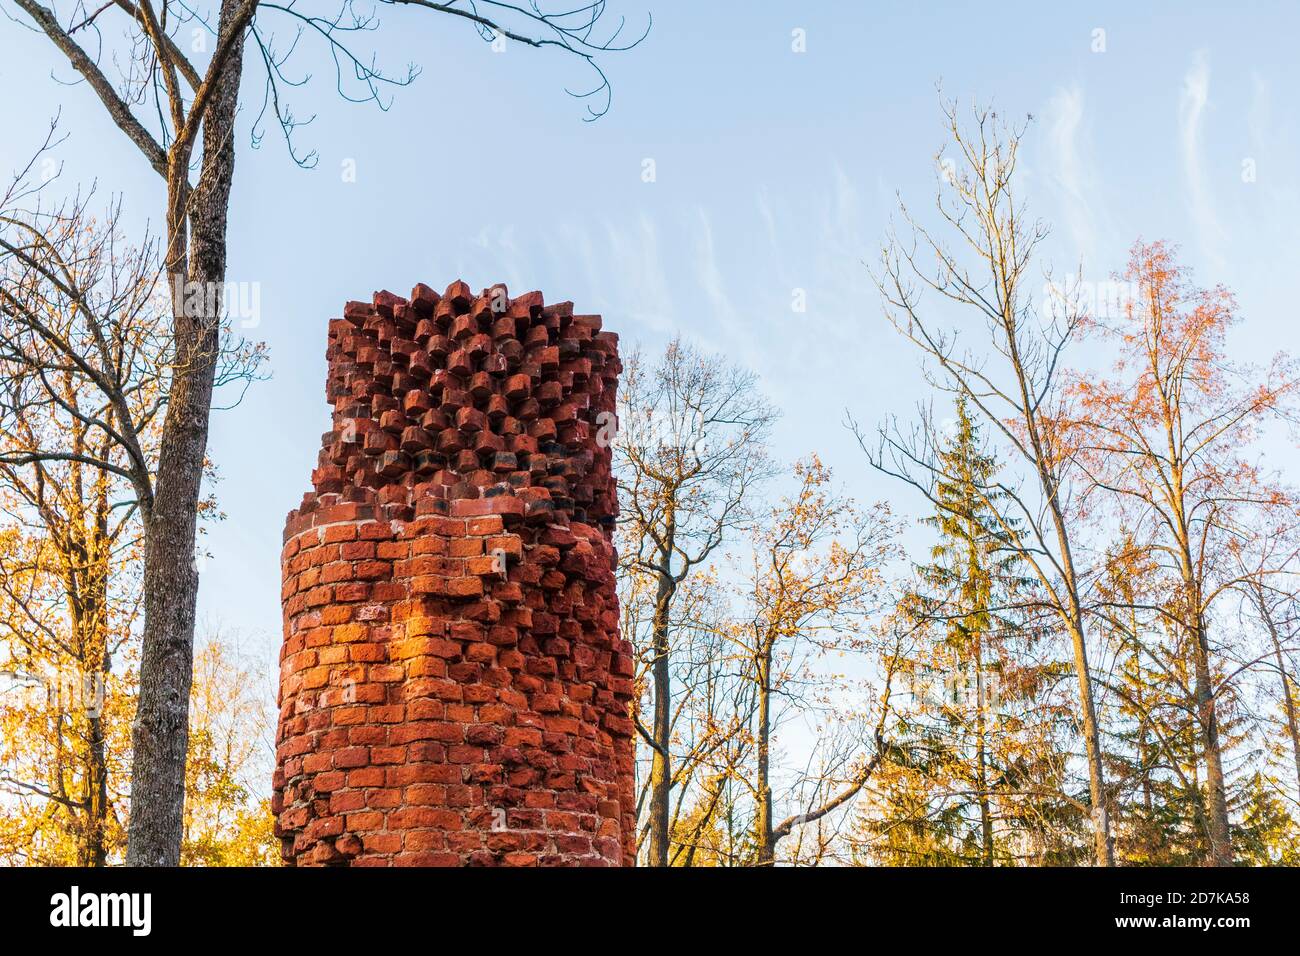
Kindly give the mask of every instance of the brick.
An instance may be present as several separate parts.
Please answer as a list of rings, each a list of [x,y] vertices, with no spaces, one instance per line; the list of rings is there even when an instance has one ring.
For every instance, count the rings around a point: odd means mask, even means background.
[[[451,597],[475,597],[483,594],[483,581],[477,577],[460,577],[447,580],[446,593]]]
[[[513,496],[499,495],[491,498],[463,499],[452,502],[451,510],[453,517],[464,518],[492,515],[523,517],[526,509],[524,501]]]
[[[466,537],[453,539],[448,544],[448,556],[455,557],[477,556],[483,554],[484,544],[483,540],[479,538]]]

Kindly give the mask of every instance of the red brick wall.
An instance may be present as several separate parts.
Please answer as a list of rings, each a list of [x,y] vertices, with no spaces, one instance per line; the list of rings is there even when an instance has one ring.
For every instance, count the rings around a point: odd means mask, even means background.
[[[327,396],[335,409],[308,495],[287,520],[283,558],[284,632],[273,807],[286,861],[299,865],[631,865],[633,861],[632,649],[619,637],[611,531],[617,511],[609,451],[619,365],[616,334],[601,331],[600,316],[574,315],[571,302],[546,306],[536,291],[510,300],[501,285],[474,296],[461,281],[440,295],[420,284],[408,299],[380,291],[371,303],[351,302],[329,326]]]

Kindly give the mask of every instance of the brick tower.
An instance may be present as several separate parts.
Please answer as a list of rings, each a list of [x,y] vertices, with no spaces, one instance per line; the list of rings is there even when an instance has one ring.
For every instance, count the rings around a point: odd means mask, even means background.
[[[610,451],[619,363],[616,334],[601,331],[600,316],[574,315],[571,302],[547,306],[537,291],[511,299],[502,285],[475,296],[458,280],[441,296],[421,283],[408,299],[379,291],[371,303],[351,302],[329,326],[327,396],[334,410],[310,491],[287,520],[282,558],[284,629],[273,805],[286,861],[298,865],[616,865],[633,863],[632,658],[619,633],[611,535],[617,510]]]

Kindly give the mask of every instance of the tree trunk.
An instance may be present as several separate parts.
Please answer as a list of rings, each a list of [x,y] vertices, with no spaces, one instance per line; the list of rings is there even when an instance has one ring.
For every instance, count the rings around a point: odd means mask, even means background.
[[[770,779],[770,709],[771,697],[770,674],[771,666],[770,655],[759,655],[758,666],[758,704],[756,742],[757,763],[756,772],[756,815],[755,826],[756,860],[758,866],[773,866],[775,857],[775,840],[773,830],[773,812]]]
[[[1230,826],[1221,748],[1209,661],[1208,641],[1204,619],[1198,616],[1196,630],[1192,636],[1194,653],[1195,677],[1195,698],[1205,756],[1210,863],[1215,866],[1231,866],[1233,861]]]
[[[76,754],[82,771],[81,818],[76,824],[76,854],[78,867],[101,867],[107,864],[107,749],[102,713],[108,668],[108,614],[111,543],[106,519],[109,509],[107,472],[94,472],[93,497],[88,504],[81,466],[75,464],[70,473],[70,511],[62,533],[57,536],[63,564],[63,586],[68,608],[78,670],[67,706],[86,719],[84,750]],[[79,443],[73,447],[78,452],[86,451]],[[97,449],[98,454],[107,459],[105,449]]]
[[[668,867],[670,834],[670,796],[672,777],[670,741],[671,733],[671,684],[669,630],[669,614],[674,584],[667,571],[661,570],[659,574],[654,616],[652,624],[654,711],[651,733],[655,745],[651,749],[648,865],[656,867]]]
[[[975,642],[975,651],[977,712],[976,719],[977,741],[977,782],[981,823],[981,865],[991,868],[994,864],[994,851],[992,817],[988,791],[987,770],[985,705],[982,666],[982,642],[978,633]]]
[[[1089,786],[1094,828],[1094,856],[1097,866],[1114,866],[1114,854],[1109,815],[1102,768],[1102,757],[1096,713],[1088,667],[1081,616],[1075,615],[1070,627],[1072,648],[1079,687],[1084,737],[1089,774]]]
[[[86,810],[87,824],[81,866],[101,867],[107,864],[106,830],[107,798],[107,769],[105,757],[105,741],[101,717],[92,717],[89,721],[89,749],[87,763],[87,797]]]
[[[109,582],[112,571],[111,561],[114,542],[110,538],[108,515],[111,507],[108,498],[108,474],[101,471],[97,474],[93,537],[94,547],[94,569],[92,585],[93,612],[90,616],[94,641],[93,652],[89,657],[93,679],[99,683],[90,688],[96,710],[90,721],[90,758],[88,772],[88,813],[90,820],[88,847],[91,866],[105,866],[107,862],[108,769],[103,710],[107,703],[108,679],[111,668],[109,649]],[[101,453],[104,458],[108,457],[106,447]]]
[[[128,842],[128,866],[178,866],[183,828],[184,789],[197,581],[195,534],[220,333],[222,294],[225,281],[227,212],[235,158],[234,127],[243,52],[243,36],[236,39],[203,123],[202,172],[192,194],[187,187],[187,157],[174,157],[169,184],[168,277],[172,284],[176,357],[161,441],[156,486],[145,529],[144,606],[140,689],[133,735],[132,802]],[[219,34],[225,35],[237,4],[223,0]]]
[[[1097,866],[1114,867],[1114,852],[1107,794],[1105,788],[1102,751],[1086,645],[1084,620],[1070,542],[1054,479],[1042,465],[1042,451],[1035,432],[1034,445],[1039,463],[1040,485],[1049,490],[1048,501],[1060,551],[1068,600],[1068,615],[1067,626],[1070,633],[1074,666],[1079,687],[1084,740],[1089,774],[1089,788],[1094,830],[1094,858]],[[1025,409],[1031,407],[1022,383],[1022,395]]]
[[[1026,376],[1017,348],[1013,321],[1008,323],[1007,339],[1020,390],[1021,411],[1028,429],[1040,486],[1045,493],[1060,556],[1067,600],[1062,612],[1069,616],[1065,623],[1070,633],[1075,670],[1079,688],[1094,830],[1094,856],[1097,866],[1114,866],[1114,851],[1104,780],[1103,759],[1086,646],[1084,620],[1067,524],[1059,496],[1058,482],[1047,463],[1035,416],[1035,403],[1031,400]]]

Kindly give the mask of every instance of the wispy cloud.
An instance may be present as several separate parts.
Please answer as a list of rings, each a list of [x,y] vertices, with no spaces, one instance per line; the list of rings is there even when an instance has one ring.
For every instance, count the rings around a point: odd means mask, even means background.
[[[1217,216],[1211,188],[1206,172],[1203,151],[1203,127],[1209,92],[1210,72],[1204,50],[1194,56],[1192,64],[1184,76],[1179,106],[1179,127],[1181,155],[1187,189],[1189,212],[1204,254],[1220,267],[1223,263],[1222,246],[1226,234]]]
[[[840,163],[834,160],[832,169],[834,178],[832,196],[824,236],[829,244],[860,253],[863,246],[861,223],[861,198],[858,188]]]
[[[615,252],[611,279],[637,320],[644,325],[660,333],[669,333],[680,321],[672,291],[673,287],[663,263],[659,226],[655,219],[644,213],[639,216],[635,228],[626,229],[617,240],[618,229],[607,225],[607,235]],[[627,289],[632,293],[628,302]]]
[[[757,207],[767,235],[772,268],[783,284],[789,285],[790,283],[786,257],[782,250],[775,213],[766,187],[760,187],[757,196]]]
[[[1258,186],[1281,213],[1279,218],[1289,225],[1292,221],[1291,210],[1281,211],[1280,206],[1296,203],[1299,197],[1294,178],[1289,175],[1278,175],[1280,171],[1289,167],[1284,154],[1279,148],[1277,133],[1280,125],[1272,110],[1272,86],[1268,79],[1257,70],[1251,75],[1252,85],[1251,103],[1247,113],[1247,126],[1250,154],[1248,158],[1254,162]],[[1286,228],[1288,235],[1293,231]]]
[[[1099,200],[1099,191],[1083,153],[1082,139],[1084,135],[1084,93],[1078,85],[1056,90],[1046,108],[1046,128],[1051,166],[1051,178],[1059,189],[1065,225],[1080,257],[1088,264],[1095,264],[1098,247],[1098,229],[1096,207]]]
[[[747,334],[736,308],[736,301],[726,286],[715,249],[713,229],[709,213],[701,206],[697,211],[697,221],[694,228],[695,248],[694,262],[697,281],[704,293],[710,308],[710,313],[724,341],[732,343],[731,352],[742,351],[750,357],[749,364],[753,365],[753,334]]]
[[[1268,142],[1272,134],[1271,87],[1268,80],[1257,71],[1252,73],[1252,96],[1251,103],[1247,116],[1249,134],[1252,147],[1257,150],[1264,150],[1268,148]]]
[[[836,160],[832,167],[833,182],[823,222],[821,244],[816,250],[812,264],[818,271],[816,283],[819,307],[824,310],[817,316],[827,334],[840,336],[846,341],[853,341],[860,336],[862,317],[851,305],[870,303],[874,306],[877,296],[865,263],[874,257],[879,247],[880,238],[878,225],[865,226],[864,222],[871,213],[861,191],[846,170]],[[893,196],[878,201],[883,210],[889,210],[893,203]]]

